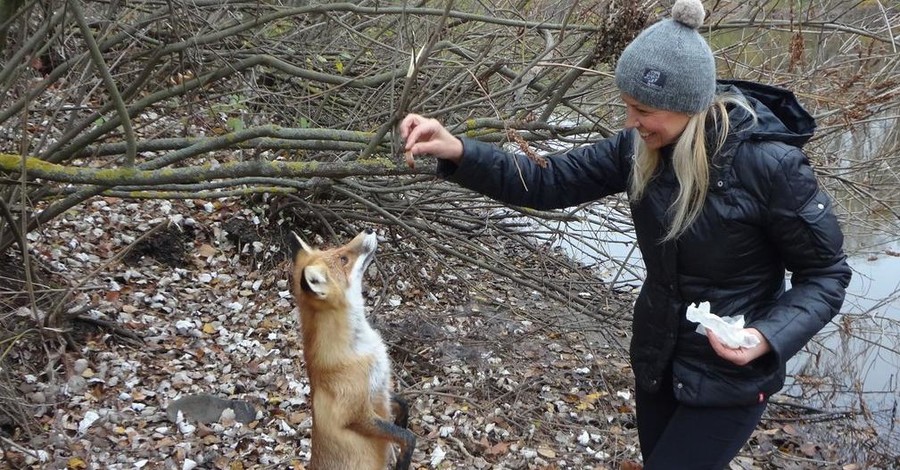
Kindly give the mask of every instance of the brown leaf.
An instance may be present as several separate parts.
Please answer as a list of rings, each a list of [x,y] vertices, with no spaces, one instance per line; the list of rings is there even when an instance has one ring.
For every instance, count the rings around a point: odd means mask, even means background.
[[[215,248],[208,244],[202,244],[197,250],[198,255],[204,258],[213,257],[217,252]]]
[[[156,442],[155,446],[158,450],[174,446],[178,442],[170,436],[166,436]]]
[[[818,449],[817,445],[810,443],[803,443],[799,448],[802,453],[808,457],[812,457],[816,455]]]
[[[304,412],[294,412],[289,415],[288,422],[293,425],[299,424],[306,420],[309,415]]]
[[[510,445],[508,442],[499,442],[486,450],[484,454],[491,455],[499,455],[507,453]]]
[[[541,446],[537,448],[537,453],[543,457],[548,458],[555,458],[556,456],[556,452],[551,449],[550,448]]]
[[[636,462],[628,460],[621,462],[620,470],[641,470],[643,469],[642,465]]]
[[[102,383],[98,383],[90,388],[89,392],[92,397],[96,400],[102,399],[104,395],[104,388]]]
[[[627,404],[622,404],[616,407],[616,408],[618,412],[624,414],[628,414],[632,413],[633,409]]]

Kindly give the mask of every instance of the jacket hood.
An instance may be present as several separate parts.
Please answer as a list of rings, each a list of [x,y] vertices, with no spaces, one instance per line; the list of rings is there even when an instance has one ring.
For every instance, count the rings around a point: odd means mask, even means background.
[[[742,108],[736,107],[729,112],[733,127],[736,131],[740,140],[779,141],[799,148],[807,143],[814,133],[816,126],[815,120],[803,107],[792,92],[776,87],[741,80],[719,80],[718,85],[718,92],[740,95],[746,98],[757,116],[756,125],[752,125],[752,116]]]

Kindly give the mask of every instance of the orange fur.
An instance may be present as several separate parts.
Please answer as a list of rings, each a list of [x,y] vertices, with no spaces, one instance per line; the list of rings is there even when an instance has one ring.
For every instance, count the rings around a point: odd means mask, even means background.
[[[393,423],[390,364],[385,345],[380,336],[366,321],[362,296],[362,278],[374,254],[376,243],[374,234],[361,233],[345,246],[323,251],[311,249],[298,238],[300,246],[294,257],[292,290],[300,315],[304,356],[311,386],[313,418],[311,470],[384,470],[390,455],[392,441],[400,445],[402,454],[395,468],[408,468],[415,437],[405,426],[405,409],[401,422]]]

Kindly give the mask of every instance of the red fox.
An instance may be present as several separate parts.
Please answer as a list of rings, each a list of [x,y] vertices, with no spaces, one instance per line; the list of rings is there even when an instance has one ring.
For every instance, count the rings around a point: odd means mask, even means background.
[[[409,469],[416,437],[407,427],[408,407],[405,401],[392,394],[391,364],[385,345],[380,335],[366,320],[362,286],[363,277],[374,256],[377,245],[376,234],[366,230],[344,246],[322,251],[310,248],[299,236],[293,234],[294,249],[292,291],[300,316],[304,357],[310,382],[313,420],[310,470],[384,470],[391,453],[391,442],[398,444],[400,451],[394,470]]]

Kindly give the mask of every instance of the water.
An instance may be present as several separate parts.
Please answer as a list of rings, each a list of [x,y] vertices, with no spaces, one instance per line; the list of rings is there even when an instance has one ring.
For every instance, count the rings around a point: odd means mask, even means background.
[[[783,394],[826,412],[849,411],[870,425],[880,440],[893,449],[900,449],[900,416],[897,411],[900,406],[900,258],[886,253],[897,253],[897,244],[894,240],[878,256],[863,250],[849,252],[849,263],[853,269],[854,276],[848,289],[841,315],[830,324],[800,353],[788,363],[789,379]],[[856,239],[849,238],[846,245],[852,247]]]

